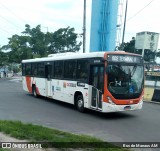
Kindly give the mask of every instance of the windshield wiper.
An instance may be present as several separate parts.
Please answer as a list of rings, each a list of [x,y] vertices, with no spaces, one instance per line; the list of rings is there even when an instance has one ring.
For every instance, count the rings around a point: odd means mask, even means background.
[[[131,72],[131,76],[132,78],[137,68],[137,64],[136,66],[135,64]]]

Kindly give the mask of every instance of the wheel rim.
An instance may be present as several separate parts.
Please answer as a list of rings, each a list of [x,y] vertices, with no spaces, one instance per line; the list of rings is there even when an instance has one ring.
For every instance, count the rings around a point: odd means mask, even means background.
[[[78,101],[78,108],[81,108],[83,105],[83,100],[81,99],[79,100]]]
[[[36,93],[34,89],[34,96],[36,96]]]
[[[34,96],[37,96],[36,91],[35,87],[34,89],[33,87],[33,92]]]

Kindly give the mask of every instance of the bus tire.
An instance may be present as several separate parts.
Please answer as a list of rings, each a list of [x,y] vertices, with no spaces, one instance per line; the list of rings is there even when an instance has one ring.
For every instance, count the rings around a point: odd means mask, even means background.
[[[36,85],[32,86],[32,93],[34,97],[38,97],[37,91],[36,90],[36,86],[34,86]]]
[[[83,113],[85,111],[84,104],[83,96],[82,95],[78,95],[76,99],[76,107],[78,111]]]

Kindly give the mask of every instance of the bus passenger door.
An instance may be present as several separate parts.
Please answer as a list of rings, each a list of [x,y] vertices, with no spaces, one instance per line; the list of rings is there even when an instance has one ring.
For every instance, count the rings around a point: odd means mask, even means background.
[[[46,96],[48,97],[52,97],[52,87],[51,82],[52,82],[51,78],[52,72],[52,66],[50,65],[45,65],[45,82]]]
[[[104,85],[104,66],[100,65],[93,65],[92,67],[91,65],[90,76],[90,85],[92,86],[91,101],[91,107],[98,109],[101,109],[102,107],[102,97]]]

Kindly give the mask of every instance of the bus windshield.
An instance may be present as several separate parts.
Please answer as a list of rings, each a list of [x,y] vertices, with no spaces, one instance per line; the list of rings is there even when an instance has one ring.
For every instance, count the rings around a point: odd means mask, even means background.
[[[108,89],[114,97],[119,98],[118,96],[122,96],[120,97],[121,99],[123,94],[123,97],[128,96],[130,96],[136,94],[140,94],[142,91],[144,84],[144,80],[143,78],[144,74],[144,70],[142,65],[135,65],[137,64],[130,65],[126,65],[122,64],[122,66],[119,62],[119,64],[109,64],[107,68],[108,80]]]

